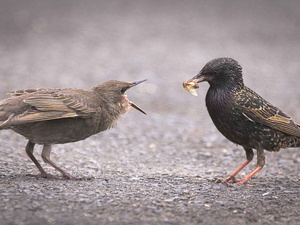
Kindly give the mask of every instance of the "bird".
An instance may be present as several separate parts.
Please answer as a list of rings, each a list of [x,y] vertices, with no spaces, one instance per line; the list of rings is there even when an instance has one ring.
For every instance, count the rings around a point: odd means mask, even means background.
[[[57,178],[74,180],[81,179],[71,175],[56,165],[50,158],[51,149],[53,145],[81,141],[93,135],[116,126],[117,122],[132,108],[134,108],[145,114],[147,114],[135,104],[128,100],[126,91],[148,79],[139,81],[129,82],[111,80],[98,84],[89,90],[85,89],[67,88],[41,88],[27,89],[10,92],[11,97],[4,99],[0,102],[0,130],[5,129],[10,129],[23,136],[28,140],[25,150],[27,155],[33,162],[39,170],[40,174],[31,176],[46,178]],[[47,173],[42,167],[33,154],[35,144],[43,145],[41,156],[44,162],[50,165],[63,175],[59,177]]]
[[[229,140],[234,143],[243,147],[246,154],[246,159],[227,179],[216,178],[213,180],[230,185],[236,183],[240,185],[245,184],[250,186],[248,181],[265,166],[265,157],[264,150],[276,152],[283,148],[294,147],[300,147],[300,125],[296,123],[286,114],[263,98],[251,89],[244,85],[243,78],[242,68],[236,60],[226,57],[221,57],[213,59],[204,65],[199,73],[183,83],[184,88],[195,95],[195,88],[199,88],[198,83],[206,81],[210,84],[205,99],[208,112],[216,128]],[[257,150],[257,164],[254,170],[243,179],[239,180],[234,177],[254,158],[253,148]]]

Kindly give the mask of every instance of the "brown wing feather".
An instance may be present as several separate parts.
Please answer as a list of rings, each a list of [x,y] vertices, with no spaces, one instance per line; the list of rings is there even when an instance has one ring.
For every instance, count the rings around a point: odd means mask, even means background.
[[[66,118],[78,117],[79,116],[75,113],[69,112],[70,113],[65,112],[61,112],[61,113],[53,111],[51,112],[42,112],[35,110],[33,111],[27,112],[23,114],[19,115],[16,116],[12,118],[9,124],[10,126],[33,122],[37,122],[50,120]]]
[[[88,117],[92,116],[95,112],[100,110],[100,107],[93,107],[87,106],[86,101],[88,97],[84,95],[86,91],[78,89],[76,93],[71,89],[29,89],[22,91],[17,91],[16,97],[13,97],[5,100],[3,111],[5,114],[7,119],[4,123],[5,127],[32,122],[37,122],[46,120],[50,120],[66,118],[83,117]]]
[[[25,99],[24,98],[24,102],[29,104],[33,106],[40,111],[47,111],[68,112],[75,113],[78,115],[76,116],[88,117],[97,111],[95,109],[88,106],[87,105],[82,97],[83,95],[74,94],[66,93],[68,94],[61,92],[63,93],[42,94],[34,95]]]
[[[12,96],[18,96],[25,95],[37,92],[41,92],[49,90],[50,89],[42,88],[34,88],[30,89],[19,90],[11,92],[7,93],[10,94]],[[58,90],[60,89],[55,89]],[[55,90],[54,88],[53,90]]]
[[[245,91],[241,91],[238,96],[237,100],[237,104],[241,106],[244,115],[248,119],[254,122],[261,123],[272,128],[287,134],[295,136],[300,137],[300,126],[293,122],[291,118],[284,113],[282,111],[265,100],[255,92],[248,88],[246,88]]]
[[[89,116],[97,111],[93,108],[89,106],[88,107],[84,100],[79,100],[72,96],[68,96],[61,94],[57,95],[55,95],[55,98],[61,100],[68,108],[73,110],[77,112],[79,115],[84,116]],[[97,110],[99,111],[99,107]]]
[[[54,97],[50,94],[40,94],[38,95],[34,95],[23,100],[24,102],[29,104],[33,106],[39,111],[50,111],[67,112],[74,111],[66,105],[61,99],[58,99]]]

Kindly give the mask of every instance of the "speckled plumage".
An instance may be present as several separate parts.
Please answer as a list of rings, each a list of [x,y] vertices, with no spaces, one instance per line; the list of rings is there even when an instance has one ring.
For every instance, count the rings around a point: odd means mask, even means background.
[[[79,141],[115,126],[118,120],[132,107],[137,109],[144,113],[141,109],[127,99],[126,91],[130,88],[146,80],[131,83],[112,80],[97,85],[90,90],[67,88],[58,89],[48,88],[28,89],[11,92],[12,97],[5,99],[0,102],[0,129],[11,129],[29,139],[26,149],[26,153],[42,173],[38,176],[45,177],[51,177],[41,166],[33,155],[34,144],[39,144],[44,145],[42,152],[42,157],[45,162],[49,164],[62,173],[63,177],[67,179],[76,179],[55,165],[50,159],[50,153],[53,145]]]
[[[257,168],[244,179],[239,182],[239,184],[245,183],[264,166],[265,162],[264,149],[270,151],[278,151],[282,148],[291,147],[300,147],[300,126],[279,109],[268,102],[249,88],[244,85],[242,75],[242,68],[236,61],[230,58],[217,58],[207,63],[200,72],[200,73],[186,82],[193,82],[198,83],[204,81],[209,81],[210,87],[206,96],[206,105],[212,120],[217,128],[226,138],[235,143],[244,147],[246,152],[247,160],[228,178],[224,180],[218,179],[218,180],[226,183],[231,182],[236,182],[235,175],[249,163],[253,157],[253,149],[257,149]]]

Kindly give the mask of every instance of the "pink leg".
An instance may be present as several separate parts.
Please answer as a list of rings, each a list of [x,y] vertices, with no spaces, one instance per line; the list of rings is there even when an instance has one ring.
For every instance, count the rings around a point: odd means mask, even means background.
[[[239,166],[229,177],[225,179],[219,178],[215,178],[215,181],[218,183],[224,183],[228,185],[230,185],[230,183],[236,183],[238,182],[235,177],[245,166],[249,164],[249,162],[251,161],[247,160],[246,161],[242,163],[243,164]]]
[[[246,156],[247,160],[242,163],[229,177],[225,179],[219,178],[215,178],[214,181],[218,183],[225,183],[227,185],[231,185],[233,183],[237,183],[240,181],[235,178],[235,177],[242,169],[252,161],[254,154],[253,155],[253,150],[250,148],[248,148],[244,147],[245,153],[246,151]]]
[[[262,166],[258,166],[250,173],[242,180],[238,182],[239,185],[244,184],[248,181],[258,172],[263,168]]]

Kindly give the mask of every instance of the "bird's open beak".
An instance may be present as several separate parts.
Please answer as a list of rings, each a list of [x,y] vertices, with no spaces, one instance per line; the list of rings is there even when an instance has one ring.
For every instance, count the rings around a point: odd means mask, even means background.
[[[146,112],[145,113],[142,109],[132,102],[128,100],[129,103],[131,107],[141,112],[146,115],[147,115]],[[142,80],[133,82],[132,81],[132,86],[131,84],[130,88],[135,86],[143,82],[147,81],[147,79]]]
[[[146,112],[145,112],[139,107],[135,104],[133,102],[129,101],[130,106],[135,109],[141,112],[146,115],[147,115]]]

